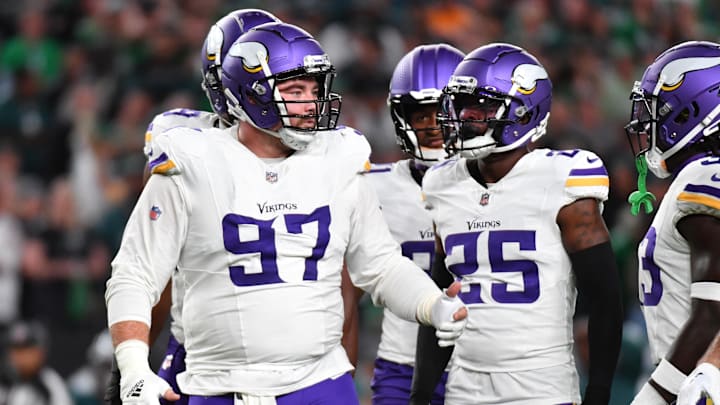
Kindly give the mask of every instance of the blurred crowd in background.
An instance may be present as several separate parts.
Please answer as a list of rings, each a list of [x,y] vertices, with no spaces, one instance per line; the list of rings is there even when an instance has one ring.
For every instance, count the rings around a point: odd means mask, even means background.
[[[337,69],[336,90],[344,96],[340,123],[360,129],[372,143],[374,162],[389,162],[400,157],[386,103],[389,79],[396,62],[418,44],[447,42],[466,52],[490,42],[509,42],[526,48],[546,66],[554,86],[553,106],[545,144],[551,148],[590,148],[603,158],[611,177],[610,198],[604,209],[623,276],[627,320],[613,403],[627,404],[644,372],[645,328],[637,303],[636,248],[650,217],[631,217],[625,200],[635,186],[635,169],[623,130],[630,113],[629,92],[643,70],[661,51],[683,40],[720,40],[720,2],[709,0],[281,0],[27,0],[0,2],[0,326],[4,363],[0,385],[18,381],[20,357],[14,352],[37,348],[33,374],[50,367],[64,380],[76,404],[97,404],[103,376],[113,352],[105,331],[104,284],[126,220],[142,187],[144,132],[153,115],[175,107],[210,110],[200,86],[200,49],[211,24],[224,14],[238,8],[264,8],[287,22],[303,27],[320,41]],[[381,311],[364,301],[361,316],[361,361],[356,376],[359,391],[366,397],[379,333]],[[579,368],[584,365],[586,329],[580,302],[576,336]],[[650,189],[661,198],[667,183],[651,180]],[[154,350],[153,363],[157,365],[166,339],[163,335]],[[7,400],[0,389],[0,404]]]

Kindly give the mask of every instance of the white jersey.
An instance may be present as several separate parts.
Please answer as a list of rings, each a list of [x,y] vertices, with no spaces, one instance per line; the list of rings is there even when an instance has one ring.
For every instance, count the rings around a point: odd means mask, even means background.
[[[499,182],[484,187],[469,175],[466,159],[451,160],[435,166],[424,176],[423,187],[436,229],[445,250],[447,268],[462,281],[461,298],[469,309],[468,324],[454,348],[454,365],[480,372],[508,372],[537,369],[561,365],[574,366],[572,350],[573,341],[572,324],[576,294],[575,284],[569,257],[562,244],[561,233],[556,221],[561,208],[579,199],[592,198],[602,201],[607,199],[609,179],[602,162],[595,154],[584,150],[561,151],[538,149],[523,156]]]
[[[676,225],[681,218],[694,214],[709,215],[720,218],[720,157],[706,157],[690,163],[677,174],[664,197],[649,229],[638,248],[639,266],[639,297],[646,323],[653,363],[659,362],[667,353],[683,326],[689,318],[691,306],[691,266],[689,245],[677,230]]]
[[[233,137],[238,128],[198,130],[179,127],[155,137],[153,146],[160,157],[152,168],[155,173],[178,173],[172,176],[151,176],[128,222],[106,291],[109,324],[130,320],[149,322],[149,310],[176,267],[184,292],[182,318],[184,328],[187,372],[177,376],[182,392],[194,395],[216,395],[233,392],[261,395],[281,395],[342,374],[353,369],[340,343],[344,312],[340,289],[342,265],[345,259],[353,284],[369,292],[378,304],[390,306],[406,319],[414,319],[419,303],[439,293],[433,283],[408,260],[402,257],[382,218],[375,193],[360,172],[365,169],[370,150],[366,138],[349,128],[318,133],[314,143],[281,161],[264,162]]]
[[[431,218],[425,207],[420,187],[412,176],[409,165],[413,161],[404,160],[391,164],[375,165],[364,175],[369,179],[377,193],[383,215],[393,237],[400,244],[403,255],[411,259],[422,269],[429,272],[434,256],[434,235]],[[414,365],[418,324],[400,318],[385,307],[383,315],[381,339],[378,349],[378,357],[401,364]]]
[[[208,112],[182,108],[178,108],[156,115],[148,126],[145,136],[145,145],[143,151],[151,168],[156,166],[159,158],[161,162],[163,157],[159,156],[153,142],[156,136],[168,130],[176,127],[197,128],[203,129],[207,128],[220,127],[222,121],[216,114]],[[170,312],[171,316],[171,322],[170,329],[172,334],[180,344],[184,344],[184,336],[181,318],[182,306],[182,302],[181,298],[183,294],[182,287],[173,277],[172,286],[172,304]]]

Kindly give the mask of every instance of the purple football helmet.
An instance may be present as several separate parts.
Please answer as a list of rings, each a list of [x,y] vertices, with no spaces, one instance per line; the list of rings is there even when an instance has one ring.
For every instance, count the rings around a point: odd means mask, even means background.
[[[313,140],[316,131],[331,130],[336,127],[342,101],[338,94],[330,92],[335,71],[326,54],[317,41],[307,32],[296,26],[284,23],[268,23],[257,27],[241,36],[232,46],[222,65],[222,80],[230,114],[245,121],[269,134],[280,138],[286,146],[296,150],[302,150]],[[314,99],[289,101],[283,100],[277,87],[278,82],[299,78],[312,78],[318,82],[318,94]],[[312,114],[289,114],[286,105],[293,103],[314,103],[315,109]],[[291,125],[291,118],[313,119],[314,126],[310,128],[300,127]]]
[[[464,56],[462,52],[447,44],[419,45],[403,57],[398,63],[391,78],[388,102],[392,119],[395,127],[397,143],[402,150],[415,158],[423,161],[434,162],[442,160],[446,157],[446,152],[441,149],[433,149],[421,147],[418,140],[416,132],[409,123],[410,115],[418,106],[431,104],[438,105],[442,92],[454,70]],[[440,129],[436,127],[422,129],[431,131]]]
[[[503,43],[494,43],[480,47],[469,53],[457,67],[444,90],[439,117],[446,147],[451,155],[459,152],[461,156],[483,158],[490,154],[504,152],[518,148],[545,135],[550,112],[552,85],[545,68],[531,55],[520,47]]]
[[[265,11],[257,9],[239,9],[228,14],[216,22],[211,28],[202,47],[201,58],[202,81],[201,85],[204,90],[213,110],[227,124],[234,123],[234,118],[228,113],[226,101],[221,80],[221,64],[232,44],[240,35],[261,24],[280,21],[276,17]]]
[[[662,53],[646,70],[640,82],[635,82],[631,95],[632,105],[631,120],[625,127],[633,152],[638,156],[644,154],[648,167],[657,177],[664,178],[670,176],[672,169],[682,166],[685,161],[699,154],[706,154],[716,147],[720,126],[720,99],[718,95],[720,87],[720,44],[710,42],[690,41],[675,46]],[[672,156],[676,157],[669,170],[667,162]]]

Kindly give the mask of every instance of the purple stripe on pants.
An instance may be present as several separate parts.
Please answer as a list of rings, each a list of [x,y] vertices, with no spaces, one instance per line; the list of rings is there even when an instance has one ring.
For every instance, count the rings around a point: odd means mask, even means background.
[[[340,377],[335,379],[328,379],[311,386],[286,394],[276,397],[277,405],[359,405],[358,398],[352,377],[348,372]],[[234,394],[227,394],[220,396],[212,396],[210,397],[190,395],[189,405],[234,405]]]
[[[372,401],[372,405],[407,405],[409,401],[410,395],[413,372],[413,367],[408,365],[400,364],[379,358],[375,360],[375,366],[371,383],[371,388],[373,392]],[[440,405],[444,404],[445,387],[448,374],[445,372],[434,391],[431,405]]]
[[[176,379],[176,375],[186,370],[185,362],[186,352],[183,345],[179,344],[172,334],[170,334],[165,358],[157,374],[169,383],[174,391],[180,395],[180,391]],[[162,399],[160,399],[160,405],[188,405],[188,396],[184,395],[181,395],[181,399],[173,402]]]

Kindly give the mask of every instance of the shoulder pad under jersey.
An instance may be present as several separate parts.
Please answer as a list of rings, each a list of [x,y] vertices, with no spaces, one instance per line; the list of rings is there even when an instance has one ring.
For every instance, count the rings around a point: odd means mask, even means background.
[[[682,187],[676,198],[680,217],[694,214],[709,215],[720,218],[720,157],[707,157],[691,163],[682,169],[673,181],[674,186],[676,184]]]
[[[338,128],[332,131],[323,131],[324,138],[328,146],[328,152],[333,157],[339,159],[342,165],[349,167],[357,173],[361,173],[370,169],[370,161],[369,161],[371,150],[370,146],[365,136],[360,132],[353,128],[345,126],[338,126]]]
[[[457,182],[458,165],[464,165],[467,160],[463,158],[458,158],[456,157],[437,163],[427,170],[422,181],[422,189],[425,194],[431,193],[449,184],[453,184]]]
[[[145,144],[143,151],[149,162],[158,157],[154,146],[154,139],[160,134],[170,129],[178,127],[182,127],[202,129],[214,127],[219,119],[216,114],[208,112],[181,108],[177,108],[162,113],[155,116],[148,126],[145,135]]]
[[[546,157],[552,158],[559,175],[564,176],[564,197],[563,206],[583,198],[594,198],[602,202],[607,200],[609,191],[609,177],[607,171],[601,158],[592,152],[580,149],[573,150],[547,150]]]
[[[205,146],[206,140],[202,139],[205,130],[197,128],[179,127],[175,127],[161,133],[153,137],[152,144],[152,149],[148,157],[148,166],[151,174],[172,175],[176,175],[182,173],[185,165],[190,164],[191,160],[188,156],[197,154]]]

